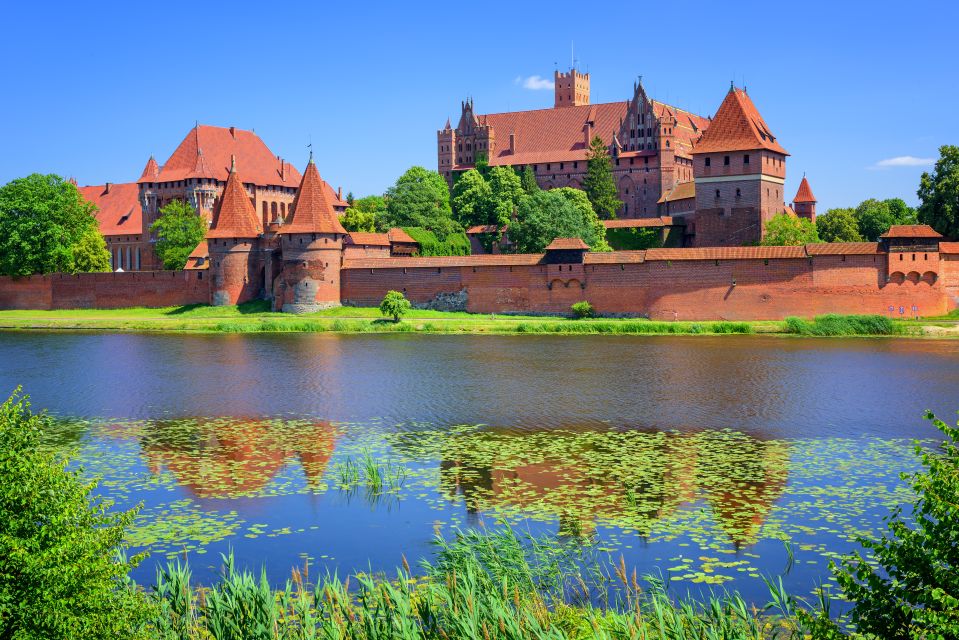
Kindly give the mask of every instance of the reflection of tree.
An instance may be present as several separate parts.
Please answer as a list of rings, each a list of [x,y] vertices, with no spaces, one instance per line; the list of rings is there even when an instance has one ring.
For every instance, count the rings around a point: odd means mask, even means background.
[[[143,454],[152,472],[157,473],[164,467],[197,497],[233,497],[252,494],[262,489],[291,458],[297,457],[310,487],[316,487],[322,478],[335,446],[335,432],[328,423],[296,423],[249,419],[228,419],[216,420],[185,419],[147,423],[140,440]]]
[[[785,443],[760,441],[744,434],[713,432],[686,434],[654,432],[539,432],[509,433],[487,431],[453,435],[442,444],[441,484],[448,496],[462,495],[470,513],[493,508],[516,508],[557,517],[562,529],[577,535],[593,531],[596,521],[608,521],[632,528],[645,537],[650,534],[655,523],[703,495],[707,498],[720,525],[738,545],[754,542],[756,531],[785,485],[788,457]]]

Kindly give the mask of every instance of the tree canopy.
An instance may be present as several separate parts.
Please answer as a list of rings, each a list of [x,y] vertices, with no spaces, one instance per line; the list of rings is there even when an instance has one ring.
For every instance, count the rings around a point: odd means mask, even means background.
[[[817,216],[816,223],[816,229],[821,242],[859,242],[863,240],[859,232],[858,223],[855,213],[855,209],[849,208],[836,208],[828,210],[824,215]]]
[[[516,217],[509,229],[509,236],[513,246],[513,250],[519,253],[538,253],[543,251],[548,244],[558,237],[573,237],[580,238],[594,250],[609,250],[605,240],[605,231],[583,192],[575,189],[565,188],[539,192],[521,198],[517,208]]]
[[[383,223],[386,228],[412,226],[430,229],[442,240],[449,233],[463,230],[453,219],[448,186],[444,178],[438,173],[416,165],[406,171],[386,193],[386,210]]]
[[[156,236],[155,251],[166,270],[179,270],[184,268],[191,252],[196,248],[206,235],[207,222],[197,214],[191,205],[175,198],[159,210],[159,216],[151,226],[151,230]]]
[[[411,310],[411,304],[402,292],[391,290],[386,293],[379,306],[380,313],[385,316],[392,317],[395,322],[399,322],[401,317]]]
[[[540,190],[540,188],[536,180],[535,173],[531,165],[526,165],[522,171],[521,180],[521,186],[526,194],[532,194]]]
[[[618,198],[618,193],[612,173],[612,165],[607,146],[601,137],[597,135],[592,139],[587,154],[587,171],[583,181],[583,187],[594,210],[601,218],[610,219],[616,217],[616,212],[624,205]]]
[[[342,225],[347,231],[368,232],[385,231],[386,202],[384,197],[373,195],[358,199],[352,199],[352,194],[348,194],[350,205],[340,219]]]
[[[780,213],[769,220],[766,224],[764,236],[761,242],[762,246],[794,246],[819,242],[816,226],[812,221],[784,213]]]
[[[936,163],[932,174],[923,172],[917,194],[921,202],[918,211],[918,221],[929,225],[943,235],[954,239],[959,238],[959,146],[945,145],[939,148],[940,158]]]
[[[24,178],[16,179],[0,188],[0,275],[22,275],[56,273],[76,273],[89,270],[109,271],[109,254],[101,237],[95,215],[96,207],[83,198],[76,186],[56,175],[33,174]]]
[[[471,169],[457,177],[452,189],[451,202],[454,219],[465,229],[475,225],[484,225],[491,224],[492,200],[492,190],[486,179],[476,169]]]

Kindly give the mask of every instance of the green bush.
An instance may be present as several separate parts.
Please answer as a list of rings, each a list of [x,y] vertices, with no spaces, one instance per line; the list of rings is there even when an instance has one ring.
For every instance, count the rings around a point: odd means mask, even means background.
[[[143,557],[124,558],[123,529],[132,522],[137,510],[120,513],[110,512],[110,504],[92,497],[97,483],[84,481],[77,471],[68,470],[65,462],[41,446],[44,430],[50,426],[48,416],[31,414],[29,402],[18,391],[0,406],[0,638],[32,639],[65,638],[104,639],[145,637],[145,624],[152,610],[147,600],[128,580],[128,573]]]
[[[844,315],[828,314],[816,317],[811,321],[796,317],[790,317],[785,320],[785,332],[799,335],[828,336],[863,335],[893,335],[900,332],[894,321],[888,317],[877,315]]]
[[[409,312],[411,308],[411,304],[402,293],[391,289],[384,297],[379,306],[380,312],[385,316],[392,317],[394,322],[398,322],[402,316]]]
[[[402,227],[404,231],[414,239],[419,245],[418,256],[465,256],[471,254],[471,247],[469,239],[464,232],[450,233],[442,240],[432,231],[419,227]]]
[[[860,633],[875,633],[877,637],[910,639],[959,638],[959,429],[949,426],[928,412],[926,417],[947,437],[937,451],[928,450],[917,444],[914,449],[924,469],[912,475],[903,474],[903,479],[910,480],[915,499],[907,517],[898,507],[887,519],[890,534],[878,540],[859,540],[871,557],[868,561],[858,552],[844,558],[839,565],[833,564],[831,568],[846,597],[854,603],[850,616]]]
[[[642,250],[663,247],[662,230],[658,228],[613,228],[606,230],[606,239],[611,248],[616,251],[623,250]]]
[[[591,304],[587,301],[581,301],[575,303],[570,307],[574,318],[580,319],[587,318],[592,318],[595,314],[595,310]]]

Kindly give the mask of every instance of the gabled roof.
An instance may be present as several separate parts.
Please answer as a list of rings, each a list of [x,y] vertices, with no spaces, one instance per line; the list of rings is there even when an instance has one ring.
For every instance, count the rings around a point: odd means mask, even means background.
[[[397,227],[392,227],[387,233],[388,236],[391,243],[410,243],[418,245],[417,241],[401,228]]]
[[[693,148],[693,153],[700,153],[764,149],[788,155],[787,151],[779,144],[746,92],[737,88],[731,88],[706,131]]]
[[[806,177],[804,175],[796,195],[793,200],[793,203],[813,203],[817,202]]]
[[[804,245],[808,256],[831,255],[874,255],[879,253],[879,245],[875,242],[837,242],[833,243],[817,243]]]
[[[219,180],[227,180],[230,172],[231,157],[235,157],[243,169],[244,179],[250,184],[295,187],[301,180],[300,174],[290,163],[283,161],[273,154],[256,133],[231,127],[227,128],[205,125],[196,125],[187,135],[159,171],[156,177],[141,177],[138,182],[166,182],[183,180],[191,178],[209,177]],[[198,159],[202,154],[205,170]]]
[[[940,253],[947,254],[959,254],[959,242],[940,242],[939,247]]]
[[[695,181],[688,181],[676,184],[671,190],[664,193],[658,201],[658,204],[679,200],[695,198]]]
[[[213,214],[212,224],[207,234],[207,238],[255,238],[262,233],[261,222],[235,168],[234,163],[222,195],[217,202]]]
[[[607,220],[602,221],[606,229],[635,228],[661,228],[673,225],[673,220],[671,216],[662,216],[650,218],[630,218]]]
[[[138,181],[139,182],[155,182],[159,173],[159,167],[153,155],[151,155]]]
[[[277,233],[285,234],[292,233],[326,233],[343,234],[347,233],[340,222],[325,192],[325,186],[311,156],[293,203],[292,208],[287,220],[280,228]]]
[[[500,227],[491,224],[489,225],[475,225],[468,228],[465,233],[468,235],[482,234],[487,233],[498,233],[501,229],[504,233],[506,231],[506,227]]]
[[[937,232],[928,225],[921,224],[915,225],[892,225],[889,230],[880,236],[882,238],[931,238],[929,239],[943,238],[943,236]]]
[[[588,250],[589,248],[587,244],[580,238],[555,238],[545,249],[546,251],[561,250]]]
[[[350,242],[355,245],[378,246],[390,246],[390,239],[388,233],[358,232],[350,232],[349,235]]]
[[[142,210],[139,198],[139,189],[136,183],[123,183],[117,184],[77,187],[81,194],[86,200],[97,206],[96,218],[98,222],[101,235],[110,236],[132,234],[139,234],[143,232]]]

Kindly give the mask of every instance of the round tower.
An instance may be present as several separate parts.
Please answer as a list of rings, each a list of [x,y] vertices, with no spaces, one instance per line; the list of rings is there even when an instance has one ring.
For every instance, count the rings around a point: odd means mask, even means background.
[[[274,309],[290,313],[307,313],[340,305],[340,271],[342,258],[343,240],[347,233],[342,226],[325,193],[323,183],[311,155],[286,223],[278,231],[283,267],[274,287]]]
[[[259,248],[259,239],[262,233],[258,216],[237,172],[234,158],[229,176],[222,196],[215,206],[211,227],[207,235],[212,280],[211,287],[211,304],[216,306],[235,305],[257,298],[263,289],[263,269]]]
[[[811,190],[808,180],[804,175],[796,195],[793,201],[793,208],[798,217],[809,219],[810,221],[815,222],[816,218],[816,205],[817,201]]]

